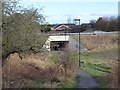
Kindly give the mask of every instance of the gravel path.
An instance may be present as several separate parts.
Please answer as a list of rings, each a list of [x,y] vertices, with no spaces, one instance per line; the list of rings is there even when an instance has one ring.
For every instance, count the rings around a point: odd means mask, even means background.
[[[98,82],[89,74],[85,72],[82,70],[80,70],[80,77],[78,77],[78,83],[77,88],[96,88],[100,88],[100,86]],[[90,89],[88,89],[88,90],[89,90]]]

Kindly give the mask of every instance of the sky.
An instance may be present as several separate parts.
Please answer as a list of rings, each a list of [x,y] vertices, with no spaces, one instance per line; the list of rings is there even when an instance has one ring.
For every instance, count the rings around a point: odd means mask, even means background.
[[[109,0],[111,1],[106,1],[106,2],[101,0],[101,1],[98,0],[96,3],[95,0],[90,1],[88,0],[90,2],[82,2],[84,1],[81,2],[77,0],[73,0],[68,2],[67,0],[63,0],[57,1],[53,0],[49,1],[51,0],[45,2],[41,1],[37,0],[39,1],[31,0],[32,1],[23,0],[25,1],[21,1],[20,3],[23,7],[27,7],[27,8],[31,7],[31,6],[39,9],[39,8],[43,7],[43,8],[40,13],[42,13],[45,18],[46,18],[46,22],[51,23],[49,24],[54,24],[67,23],[67,19],[70,18],[73,20],[74,19],[80,19],[81,21],[81,23],[89,23],[92,19],[96,20],[100,17],[104,17],[117,16],[118,14],[118,1],[116,0],[117,1]]]

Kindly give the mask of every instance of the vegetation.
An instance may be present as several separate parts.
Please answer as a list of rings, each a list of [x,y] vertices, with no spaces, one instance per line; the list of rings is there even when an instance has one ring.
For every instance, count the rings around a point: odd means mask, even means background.
[[[90,20],[90,23],[86,24],[82,24],[81,27],[81,32],[86,31],[96,31],[97,30],[109,32],[112,31],[118,31],[118,22],[119,20],[118,19],[120,18],[113,16],[109,17],[100,17],[96,20],[92,19],[94,20]]]
[[[50,31],[50,27],[46,25],[41,25],[44,23],[45,19],[42,15],[38,10],[38,9],[33,8],[29,9],[23,9],[19,8],[18,3],[19,2],[15,2],[9,1],[11,2],[4,2],[3,7],[4,8],[3,13],[3,22],[2,26],[3,32],[2,53],[3,57],[6,57],[3,66],[3,88],[27,88],[25,87],[34,88],[73,88],[76,84],[75,77],[79,75],[78,64],[78,53],[74,52],[70,52],[69,50],[53,52],[47,52],[41,51],[41,49],[47,38],[47,35],[43,35],[43,32],[47,32]],[[114,73],[115,74],[117,73],[113,70],[117,69],[111,65],[115,66],[118,62],[117,63],[118,58],[116,53],[116,49],[118,40],[113,34],[113,37],[104,36],[102,37],[96,35],[96,37],[94,36],[86,38],[88,36],[86,36],[80,40],[88,39],[86,41],[88,44],[81,42],[86,46],[89,51],[89,52],[83,53],[82,52],[80,57],[81,63],[81,69],[82,69],[89,73],[99,80],[102,84],[103,86],[104,82],[104,76],[109,76]],[[91,21],[92,25],[92,28],[97,28],[103,30],[108,31],[108,29],[112,30],[116,30],[116,21],[115,22],[113,18],[112,20],[114,21],[108,22],[102,19],[100,19],[96,22]],[[111,46],[111,50],[107,49],[102,49],[107,46],[107,47]],[[100,27],[105,25],[102,24],[108,25],[108,27]],[[104,38],[107,41],[103,42],[102,42]],[[111,39],[110,41],[105,38],[107,38]],[[96,41],[92,41],[93,38]],[[98,43],[101,40],[102,43]],[[75,29],[80,27],[79,26],[75,28]],[[115,24],[110,24],[114,22]],[[94,42],[95,45],[93,45]],[[100,46],[97,45],[100,44]]]
[[[118,82],[117,84],[118,78],[117,79],[118,75],[118,66],[117,68],[118,64],[118,60],[119,62],[118,55],[118,35],[116,34],[100,34],[96,35],[80,35],[80,40],[81,44],[84,45],[87,49],[87,51],[85,52],[81,52],[80,55],[81,65],[81,69],[82,69],[87,72],[89,73],[99,81],[101,85],[101,87],[106,88],[114,88],[118,87]],[[73,58],[74,62],[76,62],[76,65],[78,65],[78,53],[72,52],[71,53],[69,56],[69,58]],[[73,35],[74,38],[76,38],[76,40],[79,40],[79,39],[78,35]]]
[[[90,52],[97,52],[101,51],[108,50],[111,48],[111,49],[114,48],[112,49],[116,48],[117,50],[118,46],[118,34],[117,33],[115,34],[101,34],[91,35],[93,34],[89,35],[80,35],[80,41],[84,47],[85,46],[88,50]],[[73,37],[77,40],[79,40],[79,36],[77,35],[73,35]]]
[[[95,24],[95,28],[103,31],[118,31],[118,18],[113,16],[109,18],[101,17],[100,19],[99,17]]]
[[[42,27],[41,32],[45,32],[46,33],[50,31],[51,31],[51,27],[47,25],[42,25]]]
[[[115,83],[117,82],[111,81],[114,79],[109,77],[113,76],[112,75],[113,73],[115,78],[116,77],[115,74],[116,73],[115,66],[116,65],[118,64],[118,60],[117,62],[118,58],[117,59],[118,55],[114,53],[117,53],[117,49],[109,49],[111,50],[106,50],[95,53],[94,51],[94,53],[90,52],[89,54],[89,52],[81,53],[80,55],[81,65],[80,69],[81,69],[92,75],[93,77],[97,79],[101,86],[99,87],[104,88],[108,88],[115,87],[113,88],[117,87],[117,84]],[[74,64],[75,62],[78,67],[78,53],[73,52],[73,53],[70,54],[69,57],[70,58],[74,60]],[[111,83],[112,83],[116,84],[116,85],[112,86],[111,87]],[[110,52],[112,53],[109,53]]]
[[[104,87],[107,87],[104,85],[105,83],[110,83],[109,81],[107,82],[105,81],[107,80],[103,78],[102,80],[102,77],[113,75],[111,74],[115,72],[113,69],[114,67],[113,62],[116,63],[117,61],[116,56],[117,58],[117,54],[113,56],[112,53],[113,55],[115,51],[117,52],[116,50],[112,49],[111,50],[107,50],[106,52],[106,50],[102,52],[96,53],[89,53],[81,54],[81,60],[83,63],[81,68],[86,71],[99,80],[102,85],[102,87],[106,88]],[[112,58],[110,57],[112,54]],[[111,53],[108,52],[113,52]],[[110,84],[109,85],[110,88]],[[103,53],[104,52],[106,53]],[[108,87],[108,84],[107,86]]]
[[[40,24],[44,22],[45,19],[44,18],[40,12],[39,13],[38,9],[33,8],[27,9],[22,9],[18,6],[18,2],[14,2],[10,1],[11,2],[4,2],[3,7],[3,23],[2,27],[3,31],[2,35],[3,39],[2,45],[3,50],[2,54],[4,58],[5,57],[9,55],[10,53],[15,52],[22,52],[32,50],[30,51],[36,52],[40,51],[41,48],[45,42],[47,38],[47,36],[43,35],[41,32],[41,26]],[[15,10],[17,9],[19,8],[19,9],[20,10]],[[41,34],[38,34],[39,33]]]
[[[67,51],[59,51],[57,52],[51,52],[50,57],[51,59],[50,60],[55,64],[57,64],[62,65],[64,72],[65,70],[64,77],[65,75],[64,82],[61,82],[59,86],[57,87],[62,88],[74,88],[75,87],[77,83],[75,79],[79,74],[79,70],[77,69],[78,67],[73,59],[73,57],[69,57],[70,54],[74,54]]]
[[[2,46],[3,46],[2,56],[6,58],[4,58],[3,67],[3,88],[27,88],[25,87],[34,88],[55,88],[59,87],[61,88],[70,87],[74,87],[76,83],[74,79],[76,76],[76,69],[77,68],[72,65],[72,61],[68,62],[67,57],[66,58],[64,54],[61,55],[61,53],[47,52],[42,51],[41,49],[47,38],[47,35],[43,35],[44,31],[45,33],[49,31],[50,31],[50,27],[46,26],[48,25],[43,25],[45,19],[42,15],[38,10],[34,8],[26,9],[19,8],[18,2],[14,2],[10,1],[11,2],[4,2],[3,7],[4,8],[3,13],[3,22],[2,26],[3,32],[2,34],[3,38]]]
[[[61,53],[64,53],[62,52],[51,52],[53,53],[47,52],[40,52],[42,53],[38,53],[32,54],[34,53],[28,54],[23,53],[19,54],[18,53],[10,54],[10,55],[6,60],[4,65],[3,66],[3,88],[27,88],[25,87],[34,88],[71,88],[75,87],[76,83],[75,78],[78,74],[77,73],[77,69],[72,62],[74,62],[70,60],[71,62],[65,63],[65,61],[61,61],[60,57],[62,57]],[[67,67],[64,66],[66,65]]]

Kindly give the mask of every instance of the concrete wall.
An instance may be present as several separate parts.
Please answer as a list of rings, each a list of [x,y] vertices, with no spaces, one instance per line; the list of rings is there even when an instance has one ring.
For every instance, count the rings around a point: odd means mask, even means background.
[[[72,52],[73,51],[79,52],[79,42],[77,40],[70,36],[69,39],[69,48]],[[85,48],[85,47],[80,44],[80,52],[82,52],[88,49]]]
[[[68,41],[69,43],[69,35],[64,36],[63,34],[62,36],[60,35],[58,36],[49,36],[49,37],[43,46],[43,50],[44,49],[48,51],[50,51],[50,42],[51,42],[54,41],[52,42],[64,41]]]

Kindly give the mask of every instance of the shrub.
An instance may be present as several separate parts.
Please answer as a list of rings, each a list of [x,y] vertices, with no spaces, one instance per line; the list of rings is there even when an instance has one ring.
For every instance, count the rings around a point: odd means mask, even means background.
[[[4,24],[3,25],[3,35],[2,33],[3,39],[3,43],[2,41],[3,47],[3,56],[5,56],[10,53],[15,51],[19,52],[23,52],[27,50],[31,50],[35,52],[41,51],[40,50],[41,48],[45,42],[47,38],[47,36],[41,34],[37,34],[39,33],[40,25],[37,21],[35,21],[25,14],[16,13],[10,16],[4,16],[3,19]]]

